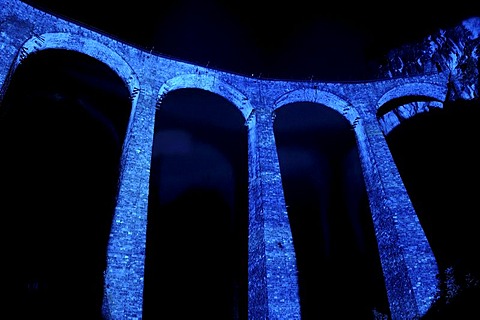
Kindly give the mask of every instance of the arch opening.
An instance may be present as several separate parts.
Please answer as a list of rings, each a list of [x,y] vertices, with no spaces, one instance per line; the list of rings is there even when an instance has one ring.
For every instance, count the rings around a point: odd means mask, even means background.
[[[248,172],[247,129],[244,125],[244,117],[234,105],[222,97],[201,89],[177,89],[166,94],[156,113],[150,182],[144,300],[144,319],[156,319],[164,313],[184,318],[196,318],[201,315],[217,319],[247,319],[248,253]]]
[[[302,319],[317,319],[334,314],[340,313],[344,316],[357,319],[373,319],[375,311],[389,315],[389,310],[370,212],[354,135],[349,122],[336,111],[319,104],[307,102],[298,102],[285,105],[276,110],[274,129],[282,177],[286,205],[291,226],[298,267],[300,302]]]
[[[4,228],[2,239],[6,249],[6,284],[9,293],[6,312],[17,318],[39,318],[62,319],[65,315],[74,313],[86,319],[101,319],[101,307],[103,292],[103,273],[106,263],[107,242],[116,199],[118,174],[122,146],[131,109],[129,93],[121,79],[107,65],[79,52],[56,49],[50,49],[33,53],[23,60],[13,74],[0,107],[0,184],[3,191],[0,203]]]
[[[478,310],[475,306],[480,296],[480,265],[476,257],[480,240],[477,220],[475,216],[478,194],[476,186],[480,178],[478,166],[480,159],[474,146],[480,141],[480,134],[477,121],[480,115],[479,102],[471,101],[445,102],[444,108],[418,114],[406,120],[392,130],[386,137],[388,145],[421,224],[435,256],[440,270],[441,290],[439,298],[424,319],[435,319],[439,316],[471,317],[473,313],[478,315]]]

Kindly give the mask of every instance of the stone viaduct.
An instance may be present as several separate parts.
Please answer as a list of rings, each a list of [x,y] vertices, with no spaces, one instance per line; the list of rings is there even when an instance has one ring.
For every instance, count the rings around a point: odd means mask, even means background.
[[[121,161],[121,171],[116,208],[111,230],[105,274],[105,303],[109,305],[109,319],[141,319],[150,167],[155,111],[161,107],[163,98],[171,92],[183,88],[196,88],[209,91],[228,99],[243,115],[248,131],[249,191],[249,254],[248,273],[249,319],[300,319],[295,256],[285,202],[283,196],[280,171],[273,132],[273,112],[287,104],[297,102],[310,102],[324,105],[338,112],[350,123],[355,134],[374,225],[392,318],[397,319],[415,318],[425,314],[432,303],[438,289],[436,261],[401,179],[384,137],[398,122],[398,112],[407,118],[430,108],[441,108],[447,94],[448,73],[443,73],[352,83],[338,83],[307,81],[285,81],[253,78],[212,69],[152,54],[121,42],[99,32],[41,11],[15,0],[2,0],[0,12],[0,81],[3,95],[8,88],[10,78],[19,64],[32,53],[48,49],[74,50],[92,57],[107,65],[118,74],[131,94],[131,113]],[[399,105],[399,99],[425,102],[426,108],[414,109]]]

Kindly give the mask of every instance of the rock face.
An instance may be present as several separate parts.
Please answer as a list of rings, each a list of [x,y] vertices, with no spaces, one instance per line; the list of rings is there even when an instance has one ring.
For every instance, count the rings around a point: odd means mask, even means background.
[[[377,76],[380,78],[389,78],[404,77],[448,71],[450,72],[450,86],[448,96],[448,100],[453,101],[460,99],[464,100],[479,99],[479,88],[478,80],[479,76],[477,67],[478,63],[480,36],[480,17],[474,17],[464,21],[458,26],[448,30],[441,30],[425,38],[421,43],[409,44],[389,52],[385,59],[384,63],[380,64]]]

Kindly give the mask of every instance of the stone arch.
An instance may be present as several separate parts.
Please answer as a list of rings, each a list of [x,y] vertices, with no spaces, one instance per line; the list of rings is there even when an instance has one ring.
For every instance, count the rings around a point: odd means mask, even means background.
[[[147,246],[145,264],[145,278],[143,312],[144,317],[154,317],[160,310],[156,299],[159,283],[166,294],[190,286],[189,304],[198,306],[184,312],[212,314],[222,318],[233,309],[241,313],[246,313],[247,289],[246,264],[248,252],[244,250],[248,237],[246,225],[248,217],[248,170],[247,129],[245,125],[245,114],[237,111],[239,93],[224,83],[210,76],[187,75],[177,77],[165,83],[161,88],[155,116],[154,131],[149,184]],[[171,295],[161,307],[174,309],[186,302]],[[196,245],[180,256],[175,253],[182,247],[194,242],[206,244],[203,249]],[[211,292],[208,299],[198,291],[206,287],[206,278]],[[191,269],[189,261],[197,261],[195,268]],[[203,259],[210,262],[210,268],[202,263]],[[220,243],[224,244],[223,248],[216,246]],[[169,274],[168,280],[164,278],[164,274]],[[179,225],[183,231],[178,232]],[[224,248],[230,248],[225,253]]]
[[[162,99],[167,93],[177,89],[192,88],[202,89],[219,95],[223,97],[235,105],[242,114],[245,119],[247,120],[254,110],[248,98],[231,85],[220,79],[212,75],[185,74],[168,80],[161,86],[158,95],[158,101],[157,105],[160,104]]]
[[[378,120],[383,133],[387,134],[404,120],[423,112],[427,112],[434,108],[443,108],[443,102],[446,98],[447,90],[446,86],[441,86],[429,83],[408,83],[394,88],[388,91],[380,97],[375,107],[377,120]]]
[[[110,67],[123,81],[130,92],[132,99],[132,113],[135,108],[137,95],[140,86],[138,78],[127,62],[114,51],[107,46],[90,38],[81,37],[70,33],[44,33],[44,34],[32,37],[26,41],[20,50],[12,67],[12,73],[20,62],[30,54],[37,51],[48,49],[61,49],[77,51],[90,56],[100,61]]]
[[[7,149],[11,145],[21,145],[25,152],[17,152],[15,157],[8,161],[22,166],[26,181],[42,181],[42,172],[48,172],[49,183],[47,188],[35,188],[34,194],[40,199],[48,214],[42,221],[60,218],[69,229],[68,234],[53,228],[48,236],[32,236],[38,244],[49,243],[50,238],[58,237],[64,241],[69,240],[69,252],[60,256],[68,262],[82,262],[73,264],[86,274],[80,281],[83,287],[77,290],[79,296],[93,286],[95,293],[88,292],[82,296],[101,299],[100,291],[104,258],[110,223],[114,208],[118,175],[116,168],[120,159],[122,135],[113,136],[125,130],[131,110],[131,102],[123,80],[107,65],[79,51],[53,47],[33,50],[28,56],[21,54],[21,64],[17,64],[4,101],[5,110],[14,110],[13,122],[9,114],[3,120],[12,127],[19,127],[17,141],[10,135]],[[107,80],[120,89],[121,95],[116,96],[107,90],[103,93],[88,90],[97,85],[87,86],[81,81],[70,82],[71,78],[82,79],[57,71],[65,67],[96,78]],[[61,273],[38,277],[45,286],[45,295],[61,296]],[[52,254],[51,258],[37,259],[43,263],[34,266],[27,272],[40,273],[50,269],[50,264],[59,260]],[[97,307],[100,301],[89,301],[85,304],[81,299],[71,298],[72,303],[76,300],[83,303],[87,312],[101,311]],[[34,157],[36,162],[42,157],[41,170],[30,168],[29,153],[43,155]],[[74,213],[63,215],[74,202],[76,212],[82,213],[82,218],[73,223]],[[94,235],[86,240],[79,236],[80,230]],[[43,229],[40,223],[31,223],[32,227]],[[43,245],[53,251],[59,249],[52,245]],[[68,86],[76,89],[74,93],[64,89]],[[74,248],[81,248],[89,254],[82,254]],[[34,212],[27,207],[22,212]],[[19,102],[17,97],[28,96]],[[44,308],[50,308],[52,304],[46,304]],[[2,139],[2,147],[7,139]],[[59,302],[67,308],[71,306]],[[1,126],[8,130],[9,126]],[[35,135],[35,139],[27,138]]]
[[[461,279],[465,273],[469,273],[469,277],[478,279],[480,270],[478,263],[473,258],[478,242],[477,223],[472,221],[468,208],[474,206],[476,196],[472,194],[470,186],[479,180],[478,159],[472,147],[478,140],[479,136],[477,128],[478,109],[474,101],[448,99],[436,109],[413,110],[391,130],[386,138],[390,150],[421,224],[435,257],[439,272],[439,281],[445,281],[445,274],[449,272],[455,273],[455,279]],[[435,306],[428,311],[431,317],[435,314]],[[456,215],[440,214],[454,211]],[[443,290],[444,282],[440,282],[439,289]],[[403,106],[412,108],[411,104]],[[434,302],[440,304],[442,300]]]
[[[387,313],[388,307],[377,249],[375,234],[368,205],[368,197],[364,184],[364,175],[359,157],[361,153],[356,146],[355,136],[362,133],[355,128],[360,118],[358,112],[347,100],[329,92],[312,89],[307,90],[299,89],[281,96],[274,104],[275,126],[275,139],[281,172],[281,177],[293,239],[298,270],[298,285],[301,314],[306,318],[321,318],[327,310],[341,301],[350,301],[356,317],[371,312],[370,307],[374,306]],[[370,285],[370,292],[357,299],[344,298],[355,292],[359,292]],[[349,264],[357,264],[357,270],[350,272],[343,272],[339,270]],[[324,300],[321,309],[318,304],[323,289],[330,296]],[[344,295],[340,295],[334,288],[338,285],[344,289]],[[302,115],[300,120],[296,121],[292,109]],[[320,267],[324,273],[317,273]],[[351,277],[347,285],[346,277]]]

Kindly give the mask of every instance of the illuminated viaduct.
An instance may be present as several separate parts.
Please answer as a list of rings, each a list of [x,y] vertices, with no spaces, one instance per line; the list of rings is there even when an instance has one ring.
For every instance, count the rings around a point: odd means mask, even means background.
[[[105,301],[111,319],[141,319],[145,253],[150,164],[154,131],[155,111],[162,107],[162,99],[170,93],[181,88],[197,88],[219,95],[231,102],[242,115],[248,128],[249,210],[248,314],[250,319],[300,319],[295,253],[283,194],[281,178],[273,131],[274,113],[284,105],[297,102],[310,102],[324,105],[336,111],[349,122],[355,135],[370,205],[392,319],[406,319],[424,315],[429,308],[438,289],[436,261],[401,179],[384,137],[399,121],[398,112],[407,118],[431,108],[441,108],[446,98],[448,77],[446,73],[354,83],[336,83],[309,81],[286,81],[253,78],[212,69],[151,54],[84,27],[38,10],[16,0],[2,0],[0,46],[0,81],[3,95],[8,88],[10,78],[20,63],[34,53],[49,49],[78,51],[107,65],[122,79],[131,96],[131,112],[121,160],[121,169],[117,202],[109,240],[107,263],[105,274]],[[424,102],[425,108],[409,109],[394,103],[401,98]]]

